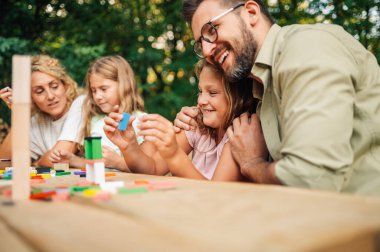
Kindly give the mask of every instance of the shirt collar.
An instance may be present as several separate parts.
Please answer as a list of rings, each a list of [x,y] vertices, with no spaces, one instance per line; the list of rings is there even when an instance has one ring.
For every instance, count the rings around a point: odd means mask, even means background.
[[[262,65],[270,66],[272,65],[273,57],[274,50],[273,49],[276,42],[276,40],[277,36],[281,29],[280,25],[274,24],[273,24],[265,38],[263,43],[260,49],[254,65],[259,64],[259,65],[264,64]]]

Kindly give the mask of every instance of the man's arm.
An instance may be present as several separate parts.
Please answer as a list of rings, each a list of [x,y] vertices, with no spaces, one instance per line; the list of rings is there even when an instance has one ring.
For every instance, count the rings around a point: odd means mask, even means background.
[[[235,160],[238,164],[243,175],[252,181],[257,183],[274,184],[281,184],[275,175],[275,162],[272,163],[267,161],[268,153],[261,128],[259,120],[255,114],[254,114],[249,117],[246,112],[239,117],[234,119],[233,125],[228,128],[227,132],[231,146],[231,151]]]
[[[353,134],[355,98],[355,79],[358,73],[358,67],[353,59],[352,53],[337,38],[333,33],[315,29],[309,29],[294,33],[283,46],[282,51],[273,68],[273,88],[279,97],[277,101],[279,113],[276,115],[279,120],[281,143],[280,149],[281,157],[277,162],[275,172],[278,179],[283,183],[290,186],[336,191],[341,191],[348,177],[352,172],[352,163],[355,157],[351,144]]]

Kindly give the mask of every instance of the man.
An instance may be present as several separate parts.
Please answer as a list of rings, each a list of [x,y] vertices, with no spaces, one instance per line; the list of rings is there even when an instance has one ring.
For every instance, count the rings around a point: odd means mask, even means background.
[[[251,0],[243,2],[232,0],[184,0],[183,13],[186,20],[191,26],[196,41],[194,48],[197,55],[220,67],[230,82],[235,82],[249,75],[254,79],[254,96],[262,100],[257,109],[257,115],[260,119],[264,138],[271,157],[269,162],[263,150],[260,126],[256,116],[243,115],[235,119],[232,126],[228,130],[233,156],[240,166],[243,174],[253,181],[259,183],[279,183],[284,185],[380,196],[380,69],[375,57],[350,35],[338,26],[318,24],[314,25],[294,25],[283,27],[274,24],[264,5],[258,0]],[[175,126],[183,128],[196,113],[196,109],[184,108],[175,121]]]

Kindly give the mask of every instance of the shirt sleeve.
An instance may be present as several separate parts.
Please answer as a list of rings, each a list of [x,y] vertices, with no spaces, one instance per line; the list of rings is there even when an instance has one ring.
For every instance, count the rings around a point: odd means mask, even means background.
[[[340,191],[352,171],[353,151],[349,141],[353,132],[353,106],[355,94],[354,85],[354,77],[357,71],[353,57],[346,47],[330,33],[325,31],[307,30],[295,34],[288,40],[282,49],[274,70],[275,77],[274,89],[278,91],[279,101],[279,118],[281,129],[282,144],[280,150],[282,157],[276,164],[276,177],[283,183],[290,186],[307,187],[327,190]]]
[[[85,95],[81,95],[74,100],[68,112],[68,114],[60,135],[58,139],[58,141],[62,140],[80,143],[79,135],[81,128],[83,119],[82,121],[82,116],[83,110],[82,112],[83,104],[85,99]]]

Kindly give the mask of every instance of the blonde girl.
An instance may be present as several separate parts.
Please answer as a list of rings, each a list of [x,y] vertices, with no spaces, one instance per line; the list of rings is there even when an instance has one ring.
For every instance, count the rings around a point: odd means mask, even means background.
[[[103,57],[93,62],[89,68],[85,77],[86,91],[86,96],[83,103],[83,120],[81,134],[81,139],[91,136],[102,136],[102,151],[105,162],[105,167],[114,168],[124,171],[129,171],[124,160],[121,156],[119,148],[110,141],[104,133],[103,129],[104,123],[104,119],[108,114],[115,109],[121,112],[126,112],[138,117],[142,116],[144,109],[144,103],[142,98],[139,93],[132,68],[123,57],[117,55]],[[71,155],[67,157],[72,166],[76,166],[83,167],[84,163],[84,159],[79,159]],[[62,161],[58,159],[65,153],[57,153],[53,157],[53,161]],[[140,144],[143,140],[142,137],[137,139]]]

